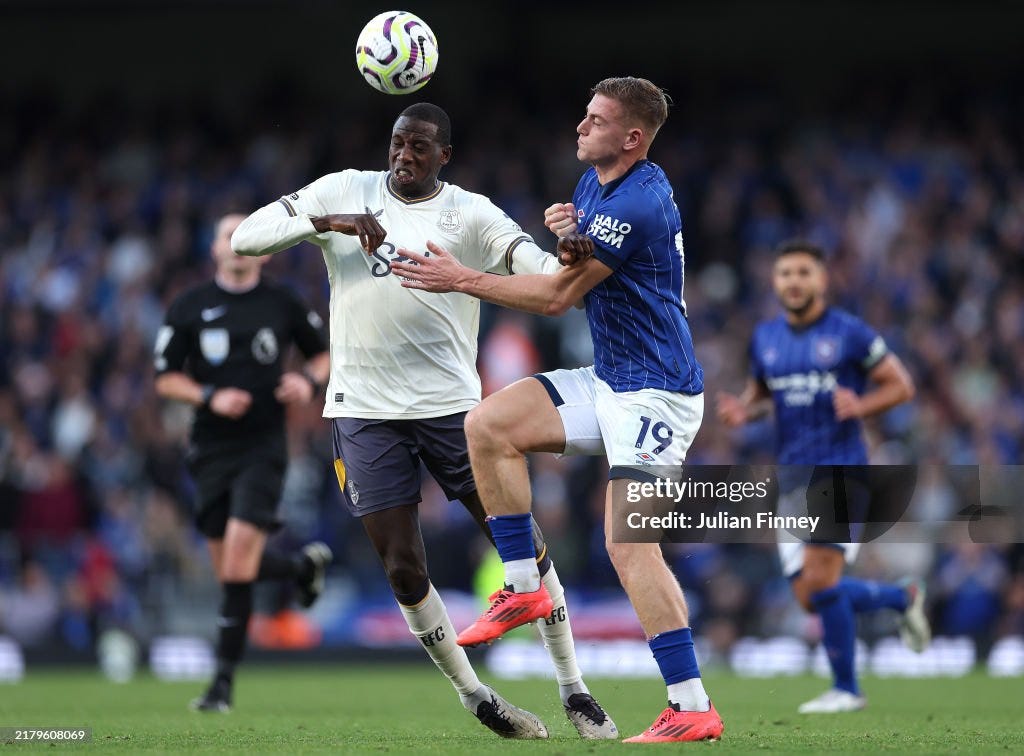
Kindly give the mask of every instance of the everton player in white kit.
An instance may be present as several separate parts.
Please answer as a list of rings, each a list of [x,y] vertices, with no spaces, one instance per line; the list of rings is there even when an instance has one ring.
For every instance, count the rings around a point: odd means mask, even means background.
[[[863,513],[870,502],[872,484],[866,468],[849,470],[832,466],[864,466],[868,461],[861,420],[909,400],[915,388],[900,359],[887,350],[884,339],[865,323],[849,313],[825,304],[826,278],[822,250],[804,241],[793,241],[779,248],[773,271],[773,286],[786,314],[756,326],[750,349],[752,375],[740,397],[721,392],[717,397],[718,416],[730,426],[737,427],[765,413],[770,398],[776,417],[778,456],[780,482],[803,501],[810,480],[821,481],[820,489],[843,490],[844,498],[857,499]],[[859,689],[855,669],[855,613],[889,608],[903,613],[900,633],[908,647],[921,652],[931,636],[923,610],[924,590],[916,581],[904,587],[842,577],[844,562],[854,560],[860,543],[803,543],[791,537],[778,544],[783,571],[802,607],[821,616],[824,644],[834,677],[833,689],[799,706],[800,713],[834,713],[860,710],[867,704]]]
[[[546,225],[560,237],[559,247],[581,237],[594,246],[593,258],[551,276],[487,277],[467,268],[437,245],[428,245],[429,256],[405,251],[411,262],[394,265],[409,280],[403,285],[434,291],[458,291],[529,312],[558,315],[584,297],[595,350],[595,366],[577,370],[560,370],[524,379],[485,399],[467,418],[466,429],[474,473],[506,573],[506,589],[496,594],[488,611],[458,638],[464,646],[489,642],[516,626],[548,613],[550,601],[538,575],[530,529],[530,489],[524,453],[541,451],[565,454],[606,454],[613,479],[650,477],[635,467],[641,452],[665,466],[679,466],[699,427],[703,412],[703,372],[694,355],[683,299],[683,248],[680,216],[664,171],[646,158],[651,143],[667,116],[668,102],[662,90],[645,79],[625,77],[604,80],[595,86],[583,120],[578,126],[578,158],[592,166],[580,180],[571,203],[554,205],[545,212]],[[656,543],[628,544],[611,541],[612,486],[609,482],[606,503],[606,543],[611,560],[638,615],[667,686],[669,705],[649,729],[628,742],[664,742],[717,739],[724,727],[702,686],[682,591]]]
[[[467,265],[492,273],[553,273],[562,269],[556,257],[541,250],[521,228],[486,198],[438,180],[439,171],[451,159],[450,122],[443,109],[423,102],[406,108],[392,127],[388,172],[343,171],[325,176],[252,214],[231,239],[237,254],[264,256],[306,240],[321,246],[331,285],[330,311],[331,371],[324,416],[332,419],[337,475],[348,509],[359,517],[378,554],[409,628],[458,692],[465,707],[497,734],[513,738],[545,738],[548,731],[536,716],[512,706],[477,679],[436,590],[430,583],[418,519],[421,460],[450,499],[460,499],[490,538],[470,465],[464,429],[465,414],[480,402],[481,384],[476,370],[479,300],[457,293],[442,297],[404,289],[392,272],[401,248],[439,241]],[[555,602],[539,629],[553,661],[566,714],[584,738],[616,738],[616,726],[590,694],[578,670],[563,591],[539,533],[531,523],[531,535],[538,543],[536,563]]]

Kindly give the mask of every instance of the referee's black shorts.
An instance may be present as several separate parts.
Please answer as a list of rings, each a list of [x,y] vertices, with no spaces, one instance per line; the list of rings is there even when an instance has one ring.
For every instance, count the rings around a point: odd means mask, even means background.
[[[242,443],[194,446],[189,455],[188,468],[195,482],[197,491],[195,517],[197,528],[206,538],[219,539],[223,537],[228,519],[232,517],[248,522],[265,531],[273,531],[280,526],[277,514],[287,463],[287,450],[284,436],[276,434],[247,439]]]

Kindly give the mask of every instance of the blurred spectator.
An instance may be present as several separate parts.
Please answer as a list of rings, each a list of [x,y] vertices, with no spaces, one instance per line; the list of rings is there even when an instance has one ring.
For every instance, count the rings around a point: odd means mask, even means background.
[[[28,647],[44,644],[50,640],[60,612],[59,594],[43,566],[30,558],[23,560],[15,585],[8,589],[0,587],[0,634],[6,634],[22,645]]]
[[[937,634],[954,636],[969,635],[984,651],[990,647],[998,628],[998,619],[1008,575],[1004,555],[995,548],[985,544],[963,543],[954,545],[940,559],[935,581],[938,621]]]

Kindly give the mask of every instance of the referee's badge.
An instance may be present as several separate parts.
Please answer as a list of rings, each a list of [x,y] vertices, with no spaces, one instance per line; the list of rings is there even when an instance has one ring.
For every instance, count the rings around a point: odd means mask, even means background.
[[[278,343],[274,332],[270,327],[265,327],[258,330],[252,341],[252,353],[254,357],[260,364],[267,365],[271,364],[277,359],[279,352]]]
[[[229,352],[230,339],[226,328],[213,328],[211,329],[202,329],[199,334],[199,343],[201,352],[205,360],[212,365],[219,365],[224,362]]]
[[[462,220],[459,211],[455,209],[449,209],[440,211],[440,217],[437,225],[440,230],[449,233],[453,233],[462,229]]]

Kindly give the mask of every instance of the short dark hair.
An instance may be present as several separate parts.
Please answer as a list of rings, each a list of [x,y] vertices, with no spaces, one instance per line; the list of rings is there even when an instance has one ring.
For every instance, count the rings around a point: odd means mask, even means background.
[[[629,113],[639,118],[650,131],[652,137],[667,119],[670,99],[662,89],[647,79],[634,77],[614,77],[602,80],[591,89],[591,96],[600,94],[615,100],[624,106]]]
[[[809,255],[821,263],[825,263],[825,252],[821,247],[813,243],[803,239],[792,239],[784,242],[777,247],[776,252],[776,259],[791,254],[801,253]]]
[[[431,103],[421,102],[408,107],[400,113],[399,118],[405,117],[434,124],[437,129],[437,141],[443,146],[449,146],[451,142],[451,122],[447,113],[441,108]]]

